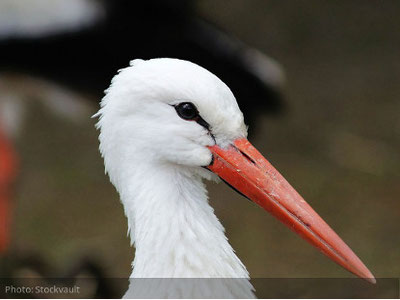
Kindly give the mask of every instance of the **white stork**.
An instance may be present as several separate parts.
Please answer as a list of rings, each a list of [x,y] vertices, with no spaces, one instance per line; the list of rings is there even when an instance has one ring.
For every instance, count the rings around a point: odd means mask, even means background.
[[[114,78],[101,103],[101,108],[95,116],[100,117],[97,126],[100,131],[100,150],[111,181],[118,191],[127,217],[131,241],[136,249],[131,278],[240,278],[244,280],[223,284],[210,282],[206,288],[195,287],[187,282],[173,287],[166,283],[162,294],[156,293],[156,297],[209,297],[212,289],[220,289],[216,292],[219,297],[253,297],[253,291],[246,268],[235,254],[224,233],[224,229],[208,202],[207,192],[203,180],[221,178],[245,196],[265,209],[337,263],[356,275],[371,282],[375,282],[374,276],[352,251],[254,147],[246,140],[247,130],[242,114],[230,89],[217,77],[203,68],[190,62],[176,59],[161,58],[148,60],[133,60],[129,67],[122,69]],[[149,295],[162,286],[162,280],[145,287],[132,279],[126,297]],[[141,289],[150,294],[137,293]]]

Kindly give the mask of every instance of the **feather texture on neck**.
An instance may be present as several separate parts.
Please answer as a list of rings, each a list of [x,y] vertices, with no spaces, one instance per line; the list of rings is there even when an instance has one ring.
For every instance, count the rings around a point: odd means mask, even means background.
[[[160,166],[151,165],[134,168],[141,170],[140,174],[133,172],[120,191],[122,201],[128,218],[131,240],[136,248],[132,277],[167,278],[248,278],[248,273],[244,266],[234,253],[224,233],[224,229],[208,202],[207,192],[200,176],[190,173],[183,167],[167,164]]]

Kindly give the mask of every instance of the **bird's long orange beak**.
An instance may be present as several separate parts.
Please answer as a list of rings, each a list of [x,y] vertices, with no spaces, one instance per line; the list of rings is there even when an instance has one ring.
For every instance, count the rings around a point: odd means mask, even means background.
[[[372,283],[376,282],[374,276],[353,252],[329,226],[308,204],[283,177],[245,138],[235,140],[234,144],[225,149],[216,145],[209,147],[213,154],[214,159],[208,169],[215,173],[235,189],[262,207],[338,264],[358,276]]]

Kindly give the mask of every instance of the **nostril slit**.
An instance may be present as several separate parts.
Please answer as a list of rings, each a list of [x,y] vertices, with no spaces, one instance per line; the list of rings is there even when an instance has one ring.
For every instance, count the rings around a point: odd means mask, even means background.
[[[239,150],[242,155],[250,162],[255,165],[256,165],[256,163],[252,158],[242,151]]]

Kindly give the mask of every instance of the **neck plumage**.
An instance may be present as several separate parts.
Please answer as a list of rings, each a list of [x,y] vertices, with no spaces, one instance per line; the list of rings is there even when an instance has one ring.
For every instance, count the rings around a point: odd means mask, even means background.
[[[249,281],[249,276],[247,270],[235,254],[224,233],[224,229],[208,202],[207,192],[200,176],[194,175],[183,168],[169,165],[144,165],[139,163],[134,165],[137,172],[133,169],[127,172],[118,187],[127,217],[131,240],[136,248],[129,288],[124,297],[129,298],[254,298],[253,288]]]
[[[187,172],[178,167],[169,165],[158,166],[135,166],[141,170],[139,177],[134,170],[120,192],[128,220],[132,242],[136,248],[132,278],[249,278],[247,270],[235,254],[224,233],[224,229],[208,202],[207,192],[200,177]]]

